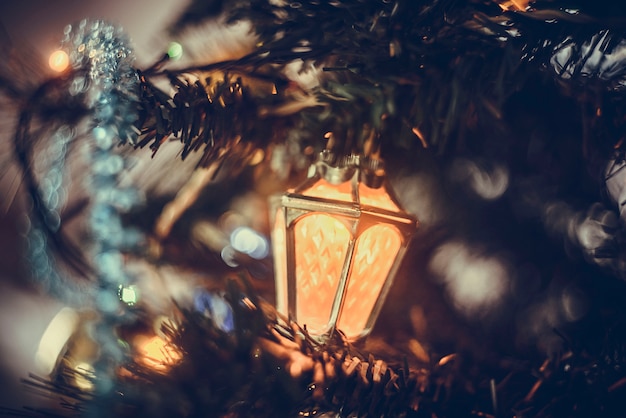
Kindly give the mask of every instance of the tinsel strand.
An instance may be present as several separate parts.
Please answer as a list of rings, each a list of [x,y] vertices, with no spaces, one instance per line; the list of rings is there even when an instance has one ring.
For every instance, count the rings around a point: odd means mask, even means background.
[[[129,306],[135,305],[136,297],[131,276],[126,273],[123,264],[123,252],[136,251],[142,240],[140,232],[123,226],[122,215],[140,202],[139,192],[134,187],[121,187],[120,182],[126,163],[122,156],[112,151],[118,143],[133,142],[136,134],[132,127],[137,117],[136,105],[139,82],[137,74],[132,67],[133,55],[121,30],[101,21],[90,21],[83,20],[76,27],[68,26],[62,46],[66,49],[73,67],[86,70],[85,76],[77,75],[72,84],[75,93],[85,93],[88,108],[93,112],[93,127],[91,131],[93,145],[89,144],[89,174],[86,187],[93,195],[88,222],[92,246],[90,250],[96,277],[95,304],[101,316],[95,327],[96,332],[94,337],[100,347],[99,359],[94,366],[96,376],[95,393],[104,398],[115,391],[116,369],[127,355],[116,334],[116,328],[129,320]],[[91,416],[109,416],[106,405],[91,405],[87,412]]]

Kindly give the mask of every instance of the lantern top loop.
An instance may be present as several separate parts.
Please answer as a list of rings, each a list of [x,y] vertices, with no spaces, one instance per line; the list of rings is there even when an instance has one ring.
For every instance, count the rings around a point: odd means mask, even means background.
[[[357,170],[359,175],[359,181],[363,183],[368,187],[375,189],[382,187],[384,182],[385,176],[384,163],[381,159],[376,159],[354,154],[340,156],[329,150],[325,150],[320,153],[317,163],[315,165],[318,175],[331,184],[335,185],[343,183],[353,178]]]

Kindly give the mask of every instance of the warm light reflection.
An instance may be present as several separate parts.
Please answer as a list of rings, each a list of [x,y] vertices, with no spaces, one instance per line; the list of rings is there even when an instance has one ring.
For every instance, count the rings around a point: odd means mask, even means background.
[[[360,202],[364,205],[372,206],[378,208],[396,212],[400,211],[400,209],[393,201],[385,189],[381,187],[381,188],[376,189],[368,187],[363,184],[359,184],[359,190]]]
[[[52,53],[49,58],[49,66],[53,71],[58,72],[63,72],[68,68],[70,63],[68,54],[62,50],[57,50]]]
[[[282,209],[277,209],[275,216],[275,224],[272,233],[272,244],[280,251],[274,251],[273,255],[275,267],[276,297],[276,305],[278,312],[286,313],[288,310],[288,302],[287,289],[288,285],[287,272],[286,229],[284,215]]]
[[[297,221],[294,228],[295,240],[296,245],[295,254],[296,265],[297,317],[301,325],[306,325],[308,330],[314,333],[324,333],[328,328],[335,295],[337,290],[350,240],[350,233],[345,224],[326,214],[310,214]]]
[[[323,179],[321,179],[301,194],[308,196],[341,201],[345,202],[349,202],[353,201],[352,192],[352,187],[349,181],[336,185],[334,185]]]
[[[528,8],[529,4],[529,0],[506,0],[499,2],[499,6],[505,11],[524,11]]]
[[[401,236],[395,228],[384,224],[379,224],[369,228],[358,238],[352,262],[349,279],[341,313],[336,326],[348,336],[358,335],[365,329],[368,318],[367,313],[372,311],[401,246]]]
[[[182,353],[178,350],[170,343],[164,339],[157,336],[138,336],[135,340],[135,344],[139,355],[138,362],[156,371],[164,372],[177,363],[182,359]]]
[[[94,367],[90,364],[85,362],[81,362],[74,366],[74,382],[78,388],[87,391],[91,391],[94,387],[95,371]]]
[[[336,185],[330,183],[323,179],[321,179],[310,188],[303,192],[304,195],[308,196],[334,200],[345,202],[351,202],[355,200],[352,190],[352,186],[350,182],[346,182]],[[399,211],[398,207],[393,201],[385,189],[381,187],[377,189],[369,187],[359,182],[358,189],[358,199],[361,204],[391,211]]]

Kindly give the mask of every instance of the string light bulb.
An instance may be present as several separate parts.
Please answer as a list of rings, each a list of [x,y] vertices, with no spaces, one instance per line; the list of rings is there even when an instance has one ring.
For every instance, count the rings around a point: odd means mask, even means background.
[[[69,56],[65,51],[61,50],[57,50],[50,54],[48,63],[50,68],[54,71],[59,73],[63,72],[68,69],[70,63]]]

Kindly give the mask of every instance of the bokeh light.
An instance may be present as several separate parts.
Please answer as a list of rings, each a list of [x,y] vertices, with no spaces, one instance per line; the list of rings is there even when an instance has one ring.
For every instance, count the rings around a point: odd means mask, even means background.
[[[138,299],[138,294],[136,286],[120,286],[119,291],[119,296],[120,300],[130,306],[132,306],[137,303]]]
[[[183,47],[180,43],[176,42],[171,42],[168,47],[167,52],[167,54],[171,60],[179,60],[183,55]]]
[[[196,291],[194,298],[194,308],[199,312],[212,319],[216,327],[226,332],[230,332],[234,330],[234,318],[232,309],[229,303],[219,294],[209,292],[203,289],[200,289]]]
[[[460,183],[464,183],[478,196],[486,200],[494,200],[499,198],[507,191],[509,184],[509,174],[508,170],[505,166],[498,164],[492,164],[491,168],[483,167],[476,162],[466,159],[457,159],[453,164],[451,168],[451,175],[454,180]]]
[[[68,68],[70,63],[68,54],[62,50],[56,50],[50,55],[48,63],[50,68],[54,71],[59,73],[64,71]]]
[[[505,264],[499,259],[478,254],[468,248],[465,244],[458,242],[448,242],[438,248],[430,264],[431,269],[444,285],[446,291],[457,309],[469,317],[480,317],[485,315],[502,303],[506,292],[509,287],[509,278]]]
[[[156,336],[139,336],[135,339],[135,343],[139,356],[138,361],[148,367],[156,371],[164,372],[177,363],[182,359],[182,354],[166,340],[155,335]]]
[[[252,229],[247,227],[238,227],[230,234],[230,242],[232,247],[237,251],[246,254],[255,259],[262,259],[268,256],[269,250],[268,242],[266,238]]]

